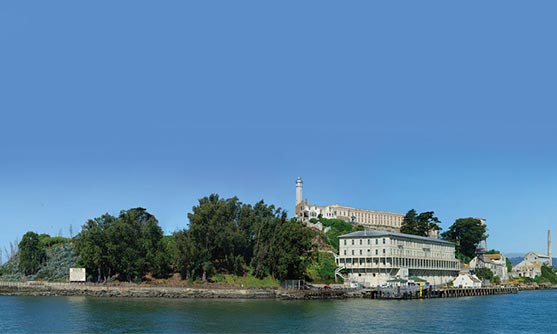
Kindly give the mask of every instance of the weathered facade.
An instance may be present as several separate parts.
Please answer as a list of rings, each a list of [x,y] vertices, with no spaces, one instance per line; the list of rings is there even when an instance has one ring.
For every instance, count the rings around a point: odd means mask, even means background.
[[[524,256],[523,260],[512,268],[512,275],[515,277],[525,277],[534,278],[541,275],[541,271],[542,265],[550,266],[552,262],[551,263],[551,258],[547,255],[533,252],[529,252]]]
[[[391,278],[407,278],[413,276],[421,278],[436,286],[452,281],[457,276],[460,269],[460,263],[455,257],[455,247],[453,243],[433,238],[423,237],[388,231],[366,230],[339,236],[339,254],[336,259],[339,268],[337,272],[344,269],[347,271],[347,279],[358,282],[365,286],[376,286],[386,284]]]
[[[494,275],[499,277],[501,281],[508,281],[509,278],[507,265],[506,264],[506,257],[502,254],[483,254],[473,258],[469,263],[470,269],[474,269],[485,268],[490,269]]]

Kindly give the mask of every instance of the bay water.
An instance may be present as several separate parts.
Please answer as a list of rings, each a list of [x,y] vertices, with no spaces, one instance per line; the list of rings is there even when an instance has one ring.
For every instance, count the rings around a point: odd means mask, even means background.
[[[557,333],[557,319],[555,315],[557,290],[524,291],[519,294],[420,300],[381,300],[359,299],[295,301],[265,300],[179,299],[147,298],[45,297],[19,296],[0,296],[0,333],[227,333],[543,333]]]

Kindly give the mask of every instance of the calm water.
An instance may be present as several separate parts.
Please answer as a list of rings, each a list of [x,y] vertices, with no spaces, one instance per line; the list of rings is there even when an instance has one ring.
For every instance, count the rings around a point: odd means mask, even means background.
[[[66,333],[124,333],[137,332],[194,333],[202,332],[221,333],[371,333],[495,333],[557,333],[557,320],[554,315],[556,306],[557,290],[527,292],[511,295],[404,301],[385,301],[356,299],[329,301],[226,300],[150,299],[117,299],[82,297],[22,297],[0,296],[0,333],[41,333],[45,332]]]

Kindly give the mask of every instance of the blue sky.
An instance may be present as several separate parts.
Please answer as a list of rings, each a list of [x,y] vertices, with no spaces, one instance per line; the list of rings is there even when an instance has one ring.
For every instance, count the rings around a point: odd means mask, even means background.
[[[2,2],[0,9],[0,245],[2,249],[28,231],[68,235],[71,224],[75,233],[87,219],[138,206],[147,207],[168,234],[187,225],[187,214],[201,197],[214,193],[252,203],[262,199],[293,212],[296,176],[304,177],[304,197],[317,204],[338,203],[356,207],[399,212],[434,210],[446,228],[458,217],[485,217],[489,228],[488,246],[508,252],[545,251],[546,232],[550,227],[557,232],[556,84],[555,3],[547,0],[533,3],[506,1],[459,3],[440,1],[419,2],[317,1],[271,3],[258,1],[204,2],[167,1],[163,3],[132,1],[96,3],[38,2]]]

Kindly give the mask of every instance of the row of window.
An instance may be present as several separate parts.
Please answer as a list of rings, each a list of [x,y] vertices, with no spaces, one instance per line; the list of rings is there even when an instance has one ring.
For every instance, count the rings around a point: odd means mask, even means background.
[[[363,255],[363,250],[361,249],[359,249],[359,255]],[[377,249],[375,249],[375,255],[379,255],[379,250]],[[387,254],[386,253],[386,249],[383,248],[382,251],[383,255]],[[355,251],[353,248],[351,251],[351,255],[355,255]],[[348,250],[344,249],[344,255],[347,255],[347,251]],[[368,249],[367,252],[369,254],[371,253],[371,249]]]
[[[391,248],[387,251],[388,250],[383,247],[381,251],[383,255],[391,255],[400,256],[425,258],[438,259],[445,258],[449,259],[455,257],[453,252],[440,253],[442,252],[427,252],[412,250],[395,249]],[[366,249],[350,249],[352,250],[343,249],[343,255],[348,255],[348,251],[350,251],[351,255],[364,255],[368,255],[372,254],[372,248]],[[374,254],[379,256],[379,249],[374,249]]]
[[[434,250],[435,251],[439,251],[448,250],[452,248],[451,246],[417,242],[392,239],[389,243],[397,245],[400,247],[417,248],[421,249],[425,247],[428,248],[428,251]],[[379,244],[379,238],[374,238],[372,243],[372,238],[366,238],[365,244],[370,245],[373,243],[377,245]],[[351,239],[350,243],[354,246],[357,242],[360,245],[364,245],[364,239],[355,239]],[[382,238],[382,244],[386,244],[387,242],[386,238]],[[344,238],[343,245],[347,246],[347,239]]]
[[[371,240],[369,237],[367,240],[367,244],[369,245],[371,244]],[[382,244],[386,244],[386,239],[384,238],[382,238]],[[359,239],[359,244],[362,245],[363,245],[363,239]],[[351,239],[351,244],[354,245],[355,243],[355,239]],[[374,238],[376,246],[379,242],[379,239],[375,239]],[[348,240],[344,239],[344,245],[347,245],[347,241]]]
[[[349,265],[353,264],[358,265],[371,264],[378,265],[378,264],[391,266],[396,267],[424,268],[433,269],[459,269],[460,265],[457,261],[435,260],[419,259],[395,258],[391,258],[387,263],[387,258],[340,258],[338,262]]]

